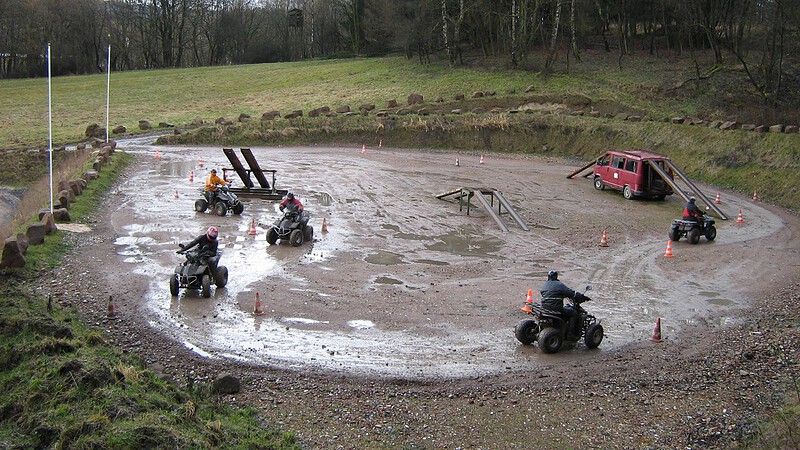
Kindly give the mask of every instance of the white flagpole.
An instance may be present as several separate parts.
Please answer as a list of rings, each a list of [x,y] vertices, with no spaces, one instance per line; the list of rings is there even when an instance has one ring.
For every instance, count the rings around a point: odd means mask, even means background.
[[[111,46],[109,43],[108,48],[107,73],[107,81],[106,104],[106,143],[110,142],[109,141],[109,114],[110,92],[110,75],[111,53]]]
[[[48,65],[47,63],[48,79],[48,123],[49,145],[49,158],[50,200],[50,213],[53,214],[53,155],[52,132],[52,106],[51,83],[51,48],[50,43],[48,43],[47,50],[47,57]]]

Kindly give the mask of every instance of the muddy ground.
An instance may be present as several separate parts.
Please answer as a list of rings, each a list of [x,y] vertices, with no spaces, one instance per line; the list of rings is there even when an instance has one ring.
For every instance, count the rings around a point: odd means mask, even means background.
[[[676,195],[664,201],[625,200],[619,193],[595,190],[590,180],[565,178],[582,161],[503,155],[408,150],[358,146],[252,149],[262,168],[277,170],[277,188],[293,190],[311,214],[315,240],[300,247],[266,244],[266,229],[278,217],[277,202],[244,197],[243,215],[219,217],[192,209],[208,170],[232,167],[219,148],[155,147],[142,138],[120,144],[138,159],[108,197],[89,232],[70,235],[81,244],[80,254],[56,273],[50,287],[62,304],[77,305],[124,350],[139,354],[158,372],[182,385],[204,382],[227,370],[243,378],[243,392],[224,401],[259,408],[267,425],[294,432],[307,448],[522,448],[535,444],[555,448],[730,448],[757,429],[754,418],[780,405],[782,381],[797,375],[796,301],[800,260],[799,217],[765,203],[722,190],[720,207],[731,219],[717,220],[718,236],[715,242],[673,243],[673,258],[664,258],[669,222],[680,214],[683,201]],[[512,332],[528,289],[537,292],[549,269],[559,269],[563,281],[575,289],[591,284],[589,311],[601,319],[607,335],[598,349],[589,351],[581,344],[552,356],[516,341]],[[207,299],[192,290],[172,298],[167,281],[179,259],[176,249],[211,225],[218,226],[230,282]],[[468,210],[452,196],[438,200],[437,195],[464,187],[500,191],[530,228],[525,232],[503,208],[504,232],[474,200]],[[664,343],[649,340],[660,317]],[[253,315],[257,292],[267,314]],[[118,315],[105,317],[110,296]],[[711,199],[719,189],[701,186]],[[598,245],[605,229],[609,247]],[[735,222],[740,209],[745,222]]]

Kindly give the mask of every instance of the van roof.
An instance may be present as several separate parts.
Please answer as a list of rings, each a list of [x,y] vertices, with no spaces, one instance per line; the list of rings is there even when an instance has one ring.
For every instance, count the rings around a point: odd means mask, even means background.
[[[607,152],[608,154],[621,155],[635,159],[640,160],[669,160],[668,156],[659,154],[645,150],[613,150]]]

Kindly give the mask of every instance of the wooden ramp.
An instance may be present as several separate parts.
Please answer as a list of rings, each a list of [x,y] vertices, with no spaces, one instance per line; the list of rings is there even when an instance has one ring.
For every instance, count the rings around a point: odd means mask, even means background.
[[[461,212],[466,205],[467,215],[469,215],[471,204],[471,199],[475,198],[484,209],[500,228],[504,232],[508,232],[509,229],[501,217],[502,211],[504,207],[514,221],[525,231],[529,231],[529,229],[522,219],[501,192],[493,189],[478,189],[464,187],[435,196],[441,200],[454,195],[459,202]],[[495,197],[498,201],[498,207],[496,213],[493,206]]]
[[[223,168],[223,178],[227,178],[226,175],[227,171],[234,171],[241,178],[244,187],[233,187],[229,188],[231,192],[241,196],[249,196],[272,200],[281,200],[288,192],[288,190],[283,190],[275,189],[275,170],[262,170],[255,158],[250,148],[242,148],[241,151],[250,168],[249,170],[244,168],[239,159],[232,148],[223,148],[223,152],[231,163],[233,168]],[[272,184],[269,183],[264,175],[265,172],[270,172],[272,176]],[[251,177],[251,173],[259,183],[260,187],[255,187]]]
[[[672,170],[675,175],[688,186],[688,192],[700,199],[723,220],[728,220],[728,218],[694,183],[670,160],[665,160],[665,162]],[[673,191],[679,194],[684,200],[689,201],[689,196],[676,183],[674,178],[670,177],[663,169],[656,164],[649,165],[672,187]]]

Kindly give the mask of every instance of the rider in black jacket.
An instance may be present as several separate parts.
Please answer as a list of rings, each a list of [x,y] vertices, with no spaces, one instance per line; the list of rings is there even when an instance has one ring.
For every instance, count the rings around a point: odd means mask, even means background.
[[[551,269],[548,273],[548,279],[543,285],[540,291],[542,307],[545,309],[560,313],[569,320],[568,334],[578,334],[575,329],[576,311],[574,307],[570,305],[564,305],[564,298],[568,297],[580,301],[590,300],[581,292],[574,291],[558,280],[558,272]]]
[[[187,244],[180,243],[179,246],[183,251],[188,250],[197,245],[198,247],[198,255],[203,263],[207,262],[208,258],[217,255],[218,243],[217,239],[218,235],[218,230],[215,226],[210,226],[205,234],[199,236]]]

